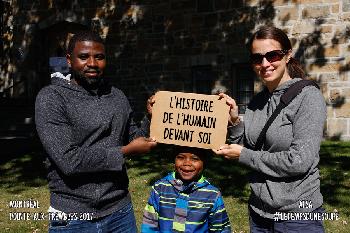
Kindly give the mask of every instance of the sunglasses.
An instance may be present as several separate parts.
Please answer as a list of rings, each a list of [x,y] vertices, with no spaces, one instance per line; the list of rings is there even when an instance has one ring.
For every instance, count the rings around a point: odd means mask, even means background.
[[[267,52],[267,53],[263,55],[258,53],[251,54],[250,56],[250,60],[252,64],[256,64],[257,65],[262,63],[264,57],[270,63],[282,60],[283,56],[287,54],[289,50],[272,50],[274,51]]]

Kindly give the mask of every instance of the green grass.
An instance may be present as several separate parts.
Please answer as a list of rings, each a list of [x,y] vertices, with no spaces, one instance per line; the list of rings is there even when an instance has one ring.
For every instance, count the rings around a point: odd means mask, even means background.
[[[15,149],[16,145],[11,145],[11,153],[9,153],[7,148],[1,148],[0,171],[0,232],[22,233],[23,232],[47,232],[48,225],[48,221],[41,220],[39,221],[20,221],[10,220],[10,213],[21,212],[30,212],[34,217],[34,213],[46,213],[48,208],[49,193],[46,178],[45,180],[46,173],[43,164],[43,155],[39,152],[35,152],[16,157]],[[10,201],[19,200],[30,200],[28,199],[36,200],[39,204],[39,208],[35,209],[31,209],[27,208],[23,209],[9,208]],[[17,148],[23,148],[23,145],[19,144],[18,143]],[[3,154],[4,151],[7,154]]]
[[[339,211],[340,221],[326,221],[325,224],[328,232],[350,232],[350,182],[350,143],[326,141],[322,144],[320,154],[321,158],[320,162],[321,186],[321,191],[324,197],[325,209],[329,212]]]
[[[0,158],[0,232],[47,232],[48,221],[10,221],[9,212],[47,212],[49,196],[46,179],[42,153],[36,148],[35,152],[23,154],[24,152],[8,154]],[[327,141],[322,144],[320,168],[321,172],[321,191],[324,197],[324,206],[327,212],[338,211],[340,217],[339,221],[325,221],[326,232],[349,232],[350,216],[350,142],[335,142]],[[232,225],[235,232],[248,232],[248,225],[247,202],[250,193],[247,177],[248,170],[236,162],[214,157],[208,164],[204,175],[209,178],[211,182],[221,189]],[[143,209],[148,198],[150,187],[155,181],[167,174],[173,168],[173,162],[167,150],[160,146],[155,153],[144,156],[135,156],[128,160],[130,187],[138,225],[141,223]],[[25,200],[32,199],[39,201],[40,209],[9,209],[9,200]]]

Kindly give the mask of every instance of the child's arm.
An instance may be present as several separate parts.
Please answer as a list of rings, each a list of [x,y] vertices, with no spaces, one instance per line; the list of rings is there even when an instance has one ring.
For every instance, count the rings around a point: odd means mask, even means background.
[[[222,232],[229,233],[231,232],[231,228],[230,223],[225,207],[221,193],[219,192],[213,207],[210,211],[209,220],[209,232]]]
[[[148,202],[144,210],[143,219],[143,221],[141,227],[141,231],[142,233],[155,232],[160,232],[159,229],[158,217],[159,205],[159,197],[158,193],[155,189],[153,185],[152,188],[150,196],[148,200]]]

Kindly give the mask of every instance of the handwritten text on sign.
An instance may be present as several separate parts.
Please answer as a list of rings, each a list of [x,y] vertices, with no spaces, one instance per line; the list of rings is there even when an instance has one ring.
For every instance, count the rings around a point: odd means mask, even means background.
[[[156,93],[155,98],[155,103],[152,110],[151,133],[151,137],[154,137],[158,142],[177,145],[203,148],[210,149],[217,149],[224,144],[226,139],[227,125],[229,107],[226,103],[225,99],[219,99],[219,95],[207,95],[190,93],[174,92],[161,91]]]

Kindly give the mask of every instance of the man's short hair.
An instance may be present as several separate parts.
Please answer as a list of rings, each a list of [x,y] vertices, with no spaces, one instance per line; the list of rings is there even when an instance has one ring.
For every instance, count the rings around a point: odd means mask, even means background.
[[[75,34],[74,35],[70,40],[68,45],[67,52],[67,53],[71,55],[75,47],[75,45],[77,42],[84,41],[93,41],[99,43],[104,44],[104,42],[102,38],[95,32],[86,30],[82,31],[80,31]]]

